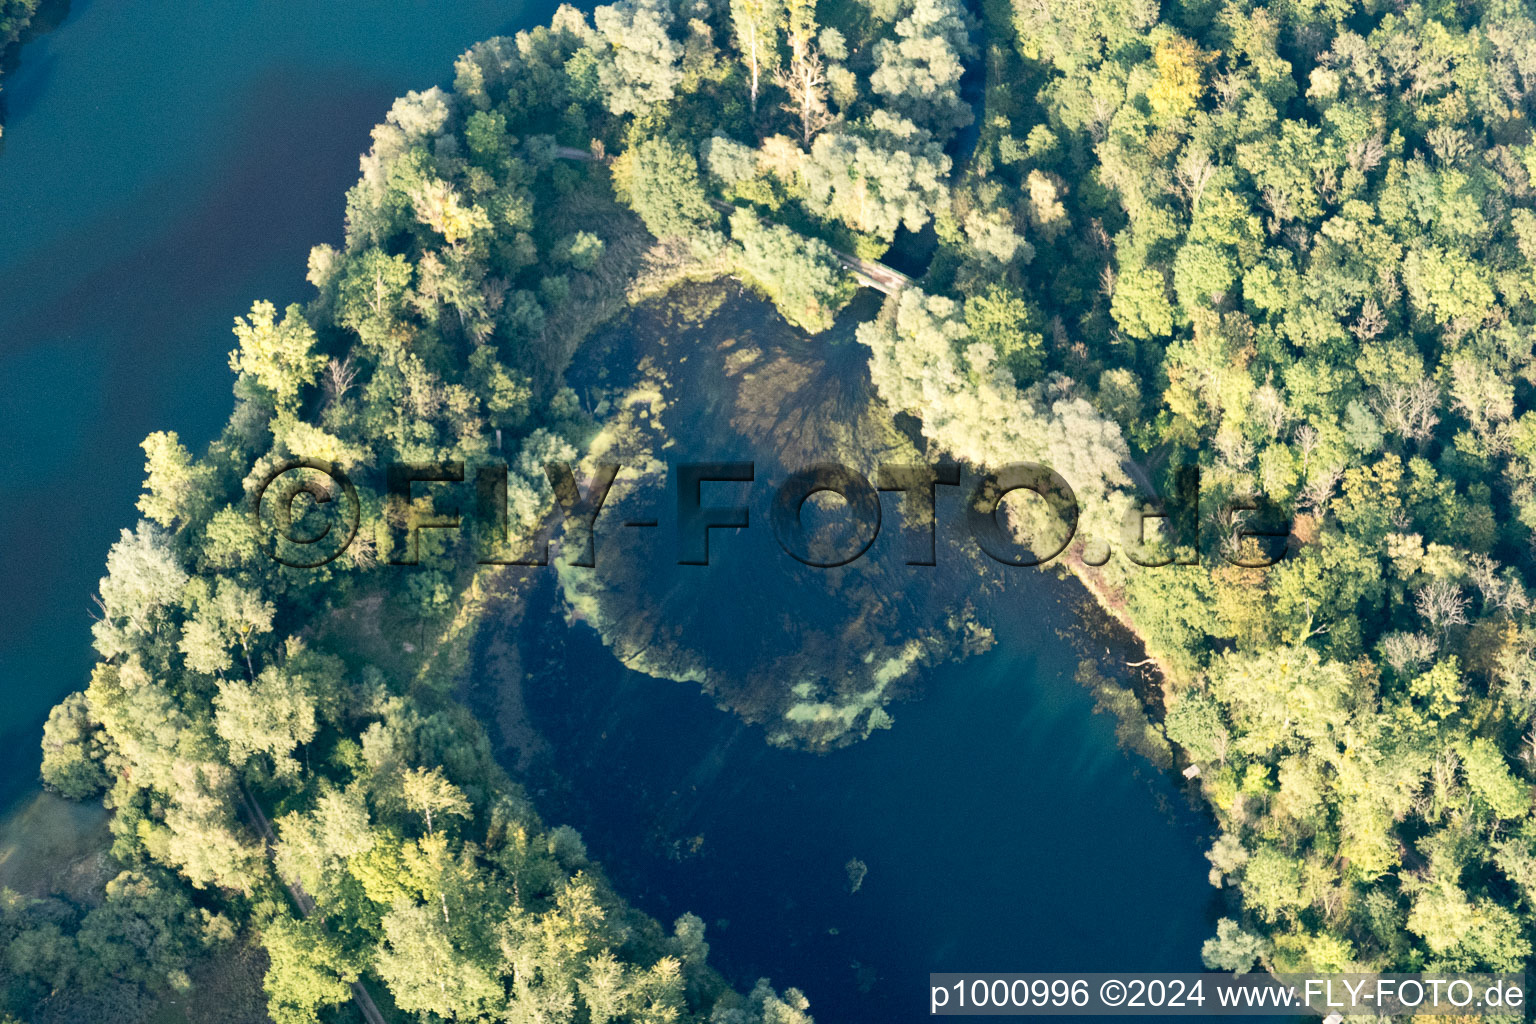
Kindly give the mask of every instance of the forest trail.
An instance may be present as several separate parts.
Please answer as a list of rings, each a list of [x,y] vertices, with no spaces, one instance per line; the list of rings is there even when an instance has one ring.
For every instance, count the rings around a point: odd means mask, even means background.
[[[269,856],[275,853],[277,840],[267,817],[242,783],[240,789],[241,800],[247,815],[252,823],[262,835]],[[349,983],[353,1000],[367,1024],[388,1024],[365,985],[359,980]],[[283,881],[303,917],[308,920],[315,912],[314,900],[296,883]]]

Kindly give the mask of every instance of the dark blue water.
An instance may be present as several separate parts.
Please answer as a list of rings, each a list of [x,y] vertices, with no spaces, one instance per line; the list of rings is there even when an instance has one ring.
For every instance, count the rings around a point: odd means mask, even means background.
[[[773,489],[790,468],[826,459],[866,463],[891,413],[872,399],[861,346],[847,341],[848,314],[833,332],[809,339],[773,316],[766,304],[730,287],[704,285],[643,307],[586,344],[569,376],[579,391],[616,399],[638,374],[658,383],[662,403],[634,442],[668,464],[724,458],[753,460],[757,478],[750,484],[712,484],[705,503],[750,506],[748,529],[713,531],[709,566],[677,566],[665,483],[611,496],[598,521],[595,568],[561,570],[600,582],[583,596],[579,622],[567,623],[549,568],[511,585],[506,621],[486,631],[476,678],[492,680],[509,644],[520,650],[522,702],[543,744],[517,751],[546,820],[574,824],[623,894],[667,925],[689,910],[706,920],[713,961],[744,989],[762,975],[806,991],[819,1022],[890,1022],[924,1015],[929,971],[1194,971],[1217,910],[1203,855],[1210,825],[1170,780],[1117,748],[1113,725],[1073,677],[1080,658],[1091,657],[1108,671],[1134,657],[1114,635],[1088,631],[1100,616],[1076,583],[1036,569],[1008,569],[973,558],[958,487],[940,489],[935,566],[910,567],[895,495],[886,496],[884,526],[865,556],[844,569],[808,569],[781,552],[768,525]],[[989,652],[927,666],[900,684],[892,728],[825,754],[772,746],[790,686],[815,679],[824,693],[859,672],[865,653],[921,634],[967,605],[996,639]],[[614,651],[677,675],[701,671],[706,687],[627,671]],[[637,474],[642,463],[621,443],[609,457]],[[657,514],[657,530],[628,531],[615,524]],[[846,865],[856,857],[868,870],[853,893]],[[962,638],[942,631],[937,641],[953,651]]]
[[[52,704],[88,680],[90,601],[110,543],[133,521],[143,462],[138,444],[151,430],[175,430],[194,449],[212,439],[230,411],[230,322],[256,299],[303,300],[307,251],[315,243],[340,240],[345,190],[356,180],[358,155],[397,94],[451,81],[453,58],[479,39],[544,20],[555,9],[552,0],[329,0],[325,3],[226,0],[118,2],[75,0],[63,26],[24,47],[0,94],[8,113],[0,156],[0,544],[0,708],[0,802],[8,802],[35,782],[41,721]]]
[[[1067,587],[1038,577],[997,594],[999,646],[993,652],[924,672],[924,698],[894,706],[895,726],[854,746],[822,755],[769,747],[761,727],[745,726],[691,686],[625,671],[590,629],[553,624],[536,636],[549,661],[523,685],[532,723],[551,745],[534,799],[549,820],[574,824],[624,895],[667,925],[687,910],[708,923],[712,961],[744,988],[762,976],[805,990],[818,1022],[912,1021],[924,1013],[928,971],[1200,970],[1199,945],[1213,932],[1214,892],[1206,882],[1206,822],[1168,781],[1116,748],[1112,719],[1092,713],[1092,700],[1071,678],[1078,654],[1052,632],[1072,611],[1059,603]],[[850,893],[846,865],[854,857],[869,867],[859,892]]]

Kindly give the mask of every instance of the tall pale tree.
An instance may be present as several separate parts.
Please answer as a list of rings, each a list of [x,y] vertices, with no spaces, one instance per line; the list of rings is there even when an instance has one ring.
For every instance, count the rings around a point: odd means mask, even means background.
[[[783,16],[783,0],[731,0],[730,11],[740,53],[749,74],[749,93],[752,112],[756,115],[762,77],[775,71],[780,63],[779,44],[779,31]]]

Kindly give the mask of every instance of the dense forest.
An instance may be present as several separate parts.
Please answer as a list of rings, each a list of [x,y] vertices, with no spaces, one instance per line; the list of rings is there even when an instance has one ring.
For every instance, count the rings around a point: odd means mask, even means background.
[[[932,231],[932,262],[857,333],[884,403],[919,419],[931,450],[983,467],[1035,459],[1069,479],[1085,510],[1067,561],[1144,639],[1165,673],[1150,740],[1192,765],[1220,827],[1210,875],[1233,898],[1203,955],[1213,969],[1525,969],[1536,920],[1536,629],[1527,588],[1536,550],[1536,142],[1536,24],[1514,0],[1449,3],[1078,0],[988,0],[980,23],[955,0],[622,0],[587,15],[563,6],[549,26],[476,45],[458,61],[453,85],[397,100],[347,196],[345,245],[312,250],[306,306],[255,305],[235,322],[235,409],[221,437],[197,456],[170,433],[147,438],[143,519],[112,548],[100,589],[93,678],[51,715],[43,743],[43,780],[64,796],[107,801],[120,873],[95,908],[9,897],[0,911],[5,1010],[28,1020],[133,1020],[145,997],[190,986],[189,964],[234,942],[260,942],[273,1021],[316,1021],[355,997],[425,1020],[790,1022],[808,1019],[804,996],[763,982],[743,996],[708,966],[702,921],[686,914],[668,931],[624,905],[570,828],[546,828],[455,696],[482,589],[495,583],[476,546],[421,533],[421,566],[389,575],[404,521],[432,516],[431,498],[401,508],[362,481],[387,462],[505,461],[511,523],[525,534],[555,505],[542,465],[579,456],[598,426],[562,379],[576,347],[636,295],[691,278],[737,275],[808,333],[825,330],[856,289],[838,253],[871,258]],[[318,569],[286,567],[264,552],[249,524],[250,493],[288,458],[326,459],[358,480],[361,528],[344,556]],[[1143,475],[1164,490],[1185,466],[1202,469],[1201,512],[1156,543],[1180,564],[1139,569],[1120,539]],[[1262,496],[1290,521],[1290,556],[1271,568],[1244,568],[1246,514],[1231,507]],[[966,66],[985,69],[980,111],[959,98]],[[956,133],[977,119],[978,141],[957,167]]]
[[[1118,555],[1101,570],[1078,567],[1117,603],[1163,664],[1166,737],[1195,765],[1222,832],[1209,854],[1213,884],[1238,890],[1242,905],[1204,949],[1213,968],[1526,968],[1536,899],[1536,825],[1530,814],[1536,751],[1536,637],[1528,598],[1535,526],[1536,224],[1531,116],[1536,107],[1536,26],[1520,3],[1388,4],[1050,4],[1022,2],[992,24],[983,148],[953,190],[942,252],[927,280],[866,329],[878,382],[893,404],[921,413],[930,438],[981,463],[1035,452],[1074,481],[1101,465],[1107,506],[1122,505],[1127,452],[1157,472],[1167,492],[1180,466],[1202,469],[1201,516],[1173,539],[1181,565],[1142,570]],[[1230,501],[1263,495],[1291,518],[1291,556],[1271,569],[1243,569],[1222,559],[1248,545]],[[1033,258],[1001,264],[978,252],[972,218],[1002,208],[1028,226]],[[1014,336],[1041,340],[1024,348],[988,332],[1002,303],[1017,303]],[[1082,418],[1083,427],[1052,436],[1064,417]]]

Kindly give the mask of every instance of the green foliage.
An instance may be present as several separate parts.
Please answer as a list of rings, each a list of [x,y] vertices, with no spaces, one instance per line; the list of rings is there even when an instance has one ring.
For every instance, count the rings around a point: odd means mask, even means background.
[[[81,975],[87,980],[118,978],[142,982],[154,986],[187,987],[184,970],[204,931],[200,916],[174,882],[156,873],[124,872],[106,884],[105,902],[84,917],[75,936]]]
[[[977,53],[970,41],[971,20],[964,6],[956,0],[916,0],[908,14],[895,24],[896,39],[883,39],[874,46],[875,69],[870,75],[870,88],[888,102],[890,110],[939,135],[970,124],[974,114],[959,96],[959,82],[964,70],[962,60]]]
[[[314,697],[305,686],[303,677],[276,666],[268,666],[254,681],[248,682],[237,678],[225,681],[215,699],[215,724],[228,749],[231,762],[240,768],[254,755],[266,754],[280,774],[298,771],[288,756],[296,747],[312,740],[317,729]]]
[[[125,652],[148,633],[162,612],[176,602],[189,579],[165,534],[151,525],[141,522],[133,532],[122,530],[120,541],[111,548],[107,560],[107,576],[100,581],[98,592],[101,616],[92,628],[98,652],[109,658]]]
[[[104,751],[99,724],[92,719],[89,706],[83,694],[77,693],[71,695],[51,711],[44,727],[41,775],[47,787],[70,799],[82,800],[95,796],[107,788],[109,781],[101,764]]]
[[[253,305],[249,318],[237,317],[235,331],[240,346],[228,356],[231,369],[240,374],[248,375],[272,395],[277,408],[290,410],[296,406],[302,389],[316,382],[325,361],[323,356],[313,351],[316,341],[314,333],[297,304],[288,306],[281,322],[277,322],[275,307],[269,302],[258,302]]]
[[[181,443],[175,432],[154,432],[141,444],[146,454],[144,494],[138,502],[138,508],[151,520],[164,527],[169,527],[198,518],[205,508],[211,483],[208,472],[195,466],[191,454]]]
[[[196,672],[221,675],[233,666],[236,646],[243,656],[247,674],[254,671],[251,656],[251,646],[271,631],[275,608],[255,591],[245,587],[228,578],[217,579],[211,592],[201,580],[194,582],[183,595],[184,603],[192,609],[190,620],[186,623],[178,646],[185,658],[186,666]]]
[[[831,328],[836,311],[851,299],[856,289],[854,281],[830,247],[816,239],[806,238],[782,225],[766,224],[744,208],[731,216],[731,238],[742,247],[741,268],[744,274],[766,292],[786,319],[813,334]]]
[[[1527,817],[1531,810],[1531,794],[1529,786],[1519,781],[1513,776],[1497,746],[1486,737],[1474,737],[1460,749],[1463,770],[1468,786],[1476,797],[1485,803],[1497,818],[1518,820]]]
[[[1164,723],[1168,738],[1187,751],[1197,761],[1208,762],[1224,760],[1230,741],[1230,734],[1222,720],[1219,704],[1207,695],[1192,692],[1184,694],[1168,711]]]
[[[719,215],[711,206],[699,176],[697,161],[685,148],[664,138],[652,138],[644,141],[623,155],[614,168],[615,185],[619,194],[641,218],[650,232],[659,238],[687,235],[718,223]]]
[[[451,1020],[483,1020],[504,995],[491,976],[455,946],[443,922],[431,907],[399,903],[383,919],[384,943],[373,966],[389,986],[399,1007],[409,1012],[428,1013]]]
[[[594,22],[604,46],[598,60],[598,80],[610,111],[615,115],[642,114],[657,104],[671,100],[683,77],[680,65],[684,47],[668,34],[674,20],[671,7],[657,0],[621,0],[615,4],[599,7],[594,12]]]
[[[1123,267],[1115,282],[1114,297],[1111,312],[1120,329],[1135,338],[1147,339],[1167,336],[1173,331],[1174,311],[1167,298],[1165,280],[1156,269],[1141,267]]]
[[[737,50],[745,67],[751,112],[756,115],[759,95],[765,82],[777,69],[781,61],[780,40],[783,28],[783,0],[732,0],[730,7],[731,26],[735,34]]]
[[[725,185],[736,185],[756,177],[759,172],[758,150],[725,136],[715,135],[703,143],[701,152],[710,176]]]
[[[1236,922],[1228,918],[1222,918],[1218,923],[1216,936],[1206,941],[1201,952],[1202,960],[1208,968],[1236,973],[1245,973],[1251,970],[1264,953],[1264,943],[1259,937],[1243,931]]]
[[[1536,221],[1530,214],[1530,96],[1499,93],[1536,37],[1530,13],[1499,5],[1270,4],[1233,0],[1164,6],[1141,3],[1018,3],[1005,27],[989,7],[988,37],[1017,44],[989,50],[988,124],[937,228],[941,246],[920,296],[906,293],[861,333],[882,398],[922,419],[925,434],[948,453],[979,464],[1031,450],[1073,482],[1103,480],[1107,504],[1122,492],[1105,444],[1070,473],[1062,467],[1084,444],[1053,440],[1020,400],[970,359],[980,340],[1002,352],[997,323],[1027,323],[1050,339],[1021,381],[1051,382],[1065,394],[1097,380],[1096,408],[1116,419],[1151,465],[1199,465],[1210,511],[1202,510],[1198,567],[1141,571],[1115,557],[1093,577],[1167,667],[1164,730],[1191,761],[1225,831],[1216,881],[1236,885],[1243,904],[1205,949],[1213,967],[1299,965],[1411,969],[1430,961],[1486,969],[1527,956],[1533,938],[1526,841],[1473,844],[1455,837],[1528,831],[1536,707],[1529,642],[1536,465],[1526,429],[1536,365],[1529,337],[1536,312]],[[1271,570],[1240,570],[1223,562],[1244,545],[1230,531],[1262,515],[1216,516],[1217,498],[1264,494],[1293,528],[1289,557]],[[1028,222],[1034,258],[1001,259],[1013,224]],[[842,211],[808,187],[807,207],[830,216]]]
[[[596,266],[604,251],[605,243],[601,237],[588,231],[578,231],[562,242],[560,249],[565,258],[575,270],[590,271]]]
[[[340,943],[315,923],[276,917],[263,928],[262,942],[267,951],[269,964],[264,983],[268,998],[268,1012],[275,1024],[319,1024],[321,1010],[342,1004],[351,998],[349,983],[357,979],[358,973]]]
[[[611,171],[558,156],[552,139],[576,123],[600,142],[625,138],[610,114],[645,116],[689,86],[708,91],[718,79],[706,11],[694,12],[686,44],[671,38],[672,8],[638,2],[598,10],[595,29],[568,7],[547,28],[475,46],[455,65],[459,97],[434,88],[395,103],[348,198],[347,245],[313,250],[309,276],[318,293],[308,307],[257,304],[236,323],[236,410],[224,435],[199,458],[167,432],[148,438],[142,522],[113,545],[99,590],[98,663],[88,688],[55,708],[44,731],[43,776],[49,787],[81,800],[103,793],[112,808],[113,855],[132,868],[108,886],[104,906],[76,917],[18,903],[7,947],[24,961],[2,980],[17,1006],[73,984],[83,1007],[116,1002],[127,1020],[152,992],[188,987],[192,962],[244,925],[266,945],[269,1015],[280,1024],[327,1019],[362,986],[384,985],[397,1011],[457,1020],[706,1020],[744,1004],[709,966],[702,921],[685,915],[672,936],[624,904],[596,874],[574,829],[546,830],[496,764],[481,728],[450,696],[476,554],[427,531],[422,569],[395,587],[377,570],[390,514],[360,481],[361,531],[344,558],[319,570],[283,570],[261,555],[250,532],[247,488],[270,467],[295,454],[358,467],[396,461],[505,459],[511,533],[522,537],[553,508],[544,463],[575,460],[589,421],[559,372],[587,331],[622,308],[644,237],[613,199],[618,192],[658,237],[691,237],[720,224],[688,142],[638,134]],[[807,325],[826,325],[854,288],[831,248],[781,225],[741,221],[737,242],[745,270]],[[804,1014],[803,997],[754,992],[765,1013]],[[279,808],[270,850],[260,807]],[[359,613],[387,622],[378,630],[350,628]]]
[[[18,39],[27,27],[40,4],[40,0],[6,0],[0,7],[0,48],[7,47]]]
[[[890,240],[900,225],[917,232],[929,220],[951,162],[937,142],[909,121],[879,112],[868,124],[848,133],[824,133],[815,140],[810,156],[801,169],[807,206],[815,215],[839,221],[852,230]]]
[[[338,294],[341,324],[358,331],[367,341],[378,337],[378,333],[392,325],[403,310],[406,294],[412,279],[412,268],[403,255],[391,256],[378,249],[369,249],[357,259],[348,262],[347,272],[341,279]]]
[[[965,324],[970,337],[977,342],[992,345],[1001,364],[1007,367],[1021,384],[1027,383],[1038,375],[1043,363],[1044,340],[1038,331],[1031,330],[1035,316],[1026,299],[1019,293],[1001,284],[991,284],[984,293],[971,297],[965,306]]]

